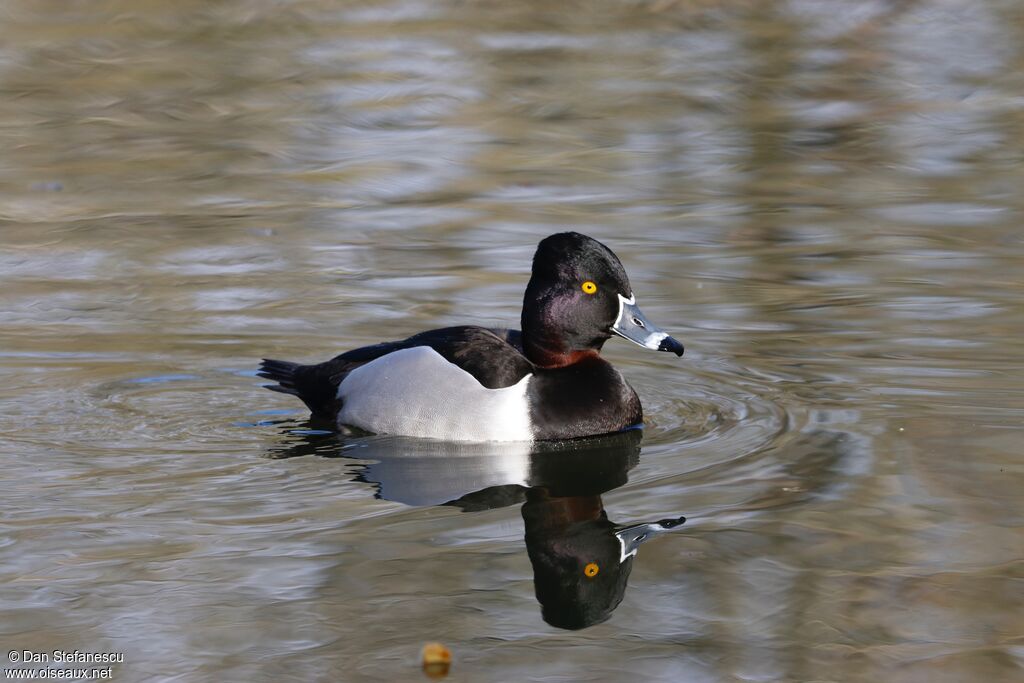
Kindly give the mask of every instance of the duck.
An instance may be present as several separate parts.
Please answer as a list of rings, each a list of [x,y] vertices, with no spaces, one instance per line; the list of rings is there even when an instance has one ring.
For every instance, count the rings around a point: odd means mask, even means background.
[[[256,375],[276,383],[263,386],[270,390],[296,396],[309,408],[312,418],[342,433],[392,435],[467,442],[530,442],[575,439],[643,428],[643,412],[639,396],[617,369],[599,354],[609,338],[617,335],[647,349],[683,355],[685,346],[649,321],[638,306],[625,269],[612,250],[599,241],[577,232],[564,232],[545,237],[537,247],[523,301],[520,330],[463,325],[420,332],[405,339],[360,347],[314,365],[264,358]]]

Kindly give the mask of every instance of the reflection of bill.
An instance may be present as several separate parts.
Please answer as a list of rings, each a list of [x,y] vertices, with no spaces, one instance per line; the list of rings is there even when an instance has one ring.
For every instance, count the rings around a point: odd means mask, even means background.
[[[681,517],[620,527],[609,521],[600,495],[626,484],[629,472],[638,462],[642,433],[637,429],[609,436],[561,442],[471,444],[389,437],[373,437],[357,442],[361,446],[342,453],[375,462],[364,466],[356,479],[375,484],[379,497],[412,505],[450,505],[468,512],[522,504],[527,549],[534,571],[535,589],[545,621],[558,628],[579,629],[607,620],[621,601],[639,544],[684,523]],[[280,455],[331,454],[314,440]]]

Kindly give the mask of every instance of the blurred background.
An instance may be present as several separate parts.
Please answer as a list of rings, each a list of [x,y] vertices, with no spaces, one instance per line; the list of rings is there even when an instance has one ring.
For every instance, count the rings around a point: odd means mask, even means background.
[[[1024,677],[1024,343],[1024,8],[1018,0],[565,0],[230,1],[6,0],[0,21],[0,647],[124,652],[114,680],[416,680],[422,642],[441,639],[455,654],[450,680],[497,681],[1011,681]],[[623,601],[610,620],[582,631],[561,631],[542,621],[517,506],[478,510],[404,505],[365,466],[407,447],[371,437],[307,448],[299,402],[261,389],[253,371],[262,356],[314,363],[349,348],[460,322],[516,327],[534,245],[547,233],[576,228],[606,243],[622,258],[646,314],[687,345],[682,360],[612,341],[605,350],[642,396],[649,426],[628,483],[603,495],[609,518],[622,523],[686,514],[686,526],[641,548]]]

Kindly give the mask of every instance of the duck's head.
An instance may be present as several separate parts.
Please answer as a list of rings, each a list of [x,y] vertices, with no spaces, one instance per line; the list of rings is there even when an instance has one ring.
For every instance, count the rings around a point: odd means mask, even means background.
[[[596,354],[611,335],[616,334],[646,348],[683,354],[683,345],[648,321],[639,308],[624,268],[613,252],[602,243],[579,233],[567,232],[549,236],[540,242],[533,260],[532,275],[526,290],[522,315],[523,346],[527,357],[541,367],[557,367],[572,364],[588,354]]]

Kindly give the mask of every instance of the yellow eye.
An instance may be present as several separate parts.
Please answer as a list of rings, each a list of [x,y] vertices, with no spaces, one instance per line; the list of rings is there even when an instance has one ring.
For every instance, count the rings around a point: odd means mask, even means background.
[[[585,566],[584,570],[584,574],[589,578],[593,578],[598,575],[599,571],[599,566],[595,563],[591,562]]]
[[[597,291],[597,285],[593,282],[588,280],[583,283],[581,287],[582,291],[589,295],[594,295]]]

